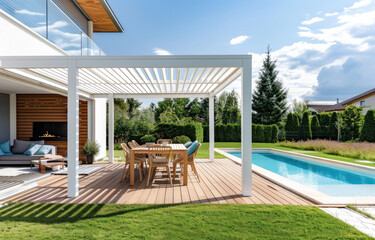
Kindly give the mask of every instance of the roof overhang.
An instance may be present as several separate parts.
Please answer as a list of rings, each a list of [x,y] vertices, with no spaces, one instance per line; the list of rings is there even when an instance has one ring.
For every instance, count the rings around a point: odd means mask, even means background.
[[[106,0],[73,0],[80,9],[85,12],[85,13],[93,22],[94,32],[123,32],[123,28],[115,15]]]
[[[244,65],[251,67],[251,55],[228,55],[220,56],[213,55],[209,56],[52,56],[32,57],[28,56],[22,57],[0,57],[1,62],[0,67],[10,71],[15,71],[19,73],[26,72],[43,77],[43,79],[50,79],[51,84],[59,84],[66,87],[68,84],[68,66],[73,62],[78,71],[79,89],[82,93],[88,94],[94,98],[106,97],[109,94],[113,94],[117,97],[134,97],[138,98],[155,97],[167,98],[204,97],[208,97],[216,94],[222,90],[231,83],[242,76],[242,70]]]

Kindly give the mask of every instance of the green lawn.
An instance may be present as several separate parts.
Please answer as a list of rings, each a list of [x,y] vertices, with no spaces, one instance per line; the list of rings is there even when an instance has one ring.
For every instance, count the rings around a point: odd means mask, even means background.
[[[105,205],[71,204],[50,204],[14,203],[8,206],[0,208],[0,239],[120,239],[372,239],[357,230],[327,214],[315,207],[289,206],[255,205],[208,205],[204,204],[192,205],[123,205],[109,204]]]
[[[375,167],[375,163],[366,163],[356,162],[357,159],[339,156],[313,151],[300,150],[292,148],[282,146],[278,143],[252,143],[253,148],[271,148],[289,151],[295,152],[302,153],[307,155],[320,157],[354,163],[369,166]],[[215,142],[215,148],[241,148],[241,142]],[[209,158],[209,143],[205,142],[202,145],[199,151],[198,150],[197,158]],[[123,151],[119,150],[115,150],[115,158],[122,158],[116,161],[124,161]],[[225,158],[224,156],[216,152],[215,153],[215,158]]]

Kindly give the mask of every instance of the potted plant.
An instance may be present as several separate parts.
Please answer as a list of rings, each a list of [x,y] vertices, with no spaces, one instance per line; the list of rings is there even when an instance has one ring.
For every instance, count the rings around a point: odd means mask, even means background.
[[[88,140],[85,144],[83,148],[81,153],[86,156],[87,162],[88,164],[92,164],[93,163],[93,159],[94,157],[99,151],[100,146],[99,145],[96,141]]]

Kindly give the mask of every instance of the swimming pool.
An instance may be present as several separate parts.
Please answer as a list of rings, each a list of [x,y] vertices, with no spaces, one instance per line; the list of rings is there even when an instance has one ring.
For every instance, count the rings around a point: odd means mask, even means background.
[[[304,186],[318,191],[328,196],[336,197],[375,197],[375,171],[363,171],[349,167],[336,165],[328,163],[324,163],[282,153],[273,151],[253,151],[252,156],[252,161],[254,165],[279,175],[287,179],[298,183]],[[227,153],[238,158],[241,158],[241,151],[229,151],[228,149]]]

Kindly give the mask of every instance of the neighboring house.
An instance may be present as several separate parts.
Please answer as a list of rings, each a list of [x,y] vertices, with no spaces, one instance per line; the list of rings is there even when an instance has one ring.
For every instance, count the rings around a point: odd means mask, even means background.
[[[51,55],[55,56],[72,55],[106,55],[92,40],[94,32],[123,32],[122,28],[116,17],[105,0],[35,0],[31,1],[17,0],[0,0],[0,27],[1,31],[0,44],[0,56],[32,56]],[[50,82],[56,75],[52,69],[49,73],[52,78],[47,78],[34,70],[8,70],[0,69],[0,142],[10,140],[11,144],[14,139],[27,140],[39,138],[49,129],[49,133],[56,136],[47,138],[47,144],[56,145],[58,153],[66,156],[67,146],[66,134],[67,116],[67,99],[66,95],[67,85],[58,80],[54,80],[54,85],[41,83],[45,79]],[[103,158],[106,154],[106,99],[94,99],[81,90],[80,95],[80,148],[89,139],[95,140],[102,146],[98,158]],[[54,129],[64,129],[54,134]]]
[[[366,114],[369,109],[375,109],[375,88],[373,89],[372,89],[357,95],[342,102],[339,102],[335,104],[329,105],[322,105],[315,103],[317,102],[312,102],[307,105],[309,109],[309,110],[313,110],[319,113],[320,112],[326,112],[343,111],[347,106],[352,104],[358,107],[363,107],[363,114]]]

